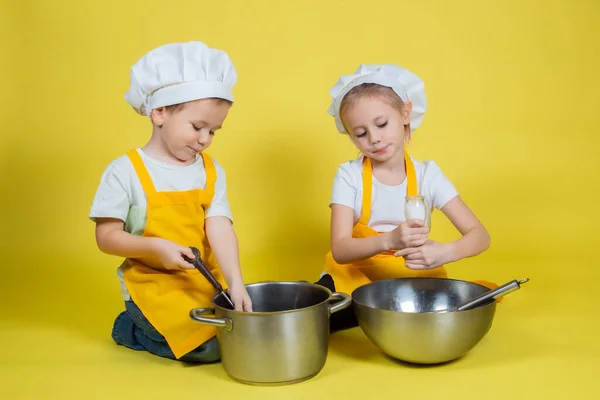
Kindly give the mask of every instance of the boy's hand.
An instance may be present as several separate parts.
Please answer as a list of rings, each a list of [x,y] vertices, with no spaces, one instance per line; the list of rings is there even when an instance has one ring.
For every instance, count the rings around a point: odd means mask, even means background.
[[[243,283],[238,283],[240,284],[235,284],[229,287],[228,289],[231,299],[235,306],[235,311],[241,311],[252,312],[252,303],[249,295]]]
[[[389,233],[388,247],[392,250],[400,250],[418,247],[426,243],[429,230],[424,224],[424,221],[416,219],[410,219],[400,225]]]
[[[191,259],[195,258],[194,254],[189,247],[181,246],[168,240],[160,238],[151,238],[153,241],[152,245],[155,254],[159,259],[161,263],[165,268],[170,270],[183,269],[194,269],[194,266],[183,259],[184,255]]]
[[[396,257],[402,256],[405,260],[406,267],[415,270],[434,269],[446,263],[449,249],[448,244],[444,244],[434,241],[428,240],[422,246],[406,248],[395,253]]]

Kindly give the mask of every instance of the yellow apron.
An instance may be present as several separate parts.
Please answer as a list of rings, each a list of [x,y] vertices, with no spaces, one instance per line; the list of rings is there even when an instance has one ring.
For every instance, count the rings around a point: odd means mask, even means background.
[[[429,270],[413,270],[406,267],[404,258],[394,256],[395,251],[388,251],[377,254],[369,258],[348,264],[338,264],[334,259],[330,250],[326,255],[325,266],[325,272],[331,276],[335,284],[336,291],[351,294],[356,288],[372,282],[387,279],[406,277],[448,277],[443,266]],[[364,157],[362,177],[363,185],[362,213],[360,218],[353,228],[352,234],[353,238],[364,238],[380,234],[368,226],[370,215],[372,192],[372,166],[370,158]],[[414,196],[418,193],[414,166],[406,151],[404,155],[407,183],[407,196]]]
[[[189,310],[196,307],[212,307],[212,297],[217,293],[197,269],[183,270],[168,270],[163,267],[157,257],[145,258],[127,259],[123,275],[126,287],[131,297],[147,319],[165,338],[177,359],[193,350],[212,337],[216,335],[216,328],[196,323],[189,318]],[[212,201],[216,176],[216,170],[210,157],[202,153],[206,176],[205,190],[197,189],[187,191],[157,192],[149,174],[138,152],[134,149],[127,153],[133,165],[147,197],[147,220],[142,237],[159,237],[176,243],[183,246],[194,246],[200,250],[203,260],[211,272],[225,289],[226,284],[212,252],[204,229],[205,211]]]
[[[351,295],[353,291],[359,287],[374,281],[397,278],[416,277],[430,277],[447,278],[447,273],[444,266],[428,270],[413,270],[406,267],[404,258],[394,256],[395,250],[377,254],[369,258],[348,264],[338,264],[334,259],[330,250],[327,254],[325,262],[325,272],[331,276],[334,282],[336,291],[343,292]],[[363,188],[362,213],[360,218],[353,228],[352,234],[353,238],[364,238],[380,234],[368,226],[370,215],[372,192],[372,166],[370,158],[364,157],[362,174]],[[404,155],[408,196],[417,196],[418,192],[416,176],[414,165],[406,151]],[[498,287],[494,283],[483,281],[476,282],[492,288]]]

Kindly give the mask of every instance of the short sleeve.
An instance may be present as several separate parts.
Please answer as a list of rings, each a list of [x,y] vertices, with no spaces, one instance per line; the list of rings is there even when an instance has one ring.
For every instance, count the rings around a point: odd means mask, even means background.
[[[211,204],[207,209],[205,218],[220,216],[228,217],[232,222],[233,219],[227,197],[226,188],[226,175],[224,170],[216,160],[213,160],[217,175],[215,185],[215,192]]]
[[[130,200],[126,184],[129,180],[121,171],[112,165],[109,165],[103,173],[92,204],[89,217],[95,223],[97,218],[114,218],[126,221],[130,206]]]
[[[448,202],[458,195],[458,192],[452,182],[447,178],[439,167],[435,162],[430,161],[426,171],[424,181],[428,189],[429,198],[431,198],[433,207],[439,209],[443,208]]]
[[[358,192],[356,179],[353,175],[350,163],[346,163],[339,166],[332,187],[332,191],[331,204],[339,204],[347,206],[354,209],[356,197]]]

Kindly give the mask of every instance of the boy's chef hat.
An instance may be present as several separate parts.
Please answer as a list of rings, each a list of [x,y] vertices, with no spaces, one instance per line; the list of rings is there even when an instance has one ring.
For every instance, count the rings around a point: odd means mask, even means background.
[[[374,83],[391,88],[405,103],[409,101],[412,103],[412,107],[410,124],[411,132],[418,128],[422,122],[426,108],[426,99],[423,81],[411,72],[401,67],[391,64],[377,65],[363,64],[358,67],[355,73],[351,75],[341,76],[337,83],[333,86],[329,92],[332,97],[332,101],[328,113],[334,117],[337,128],[340,133],[345,133],[346,131],[341,121],[339,113],[341,103],[345,95],[353,88],[364,83]]]
[[[233,102],[232,88],[237,83],[237,74],[230,58],[224,51],[210,48],[202,42],[190,41],[192,42],[167,44],[150,51],[131,67],[130,74],[130,89],[125,95],[125,99],[140,115],[149,115],[154,108],[182,103],[205,98],[221,98]]]

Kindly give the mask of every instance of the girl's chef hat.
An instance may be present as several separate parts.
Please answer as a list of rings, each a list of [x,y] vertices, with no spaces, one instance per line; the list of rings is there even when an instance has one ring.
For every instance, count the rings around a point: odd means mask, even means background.
[[[125,95],[125,99],[140,115],[149,115],[154,108],[182,103],[205,98],[221,98],[233,102],[232,88],[237,83],[237,74],[230,58],[224,51],[210,48],[202,42],[194,41],[190,42],[167,44],[150,51],[134,64],[130,71],[130,89]]]
[[[363,64],[358,67],[355,73],[351,75],[341,76],[337,83],[333,86],[329,92],[332,97],[332,101],[328,113],[334,117],[337,128],[340,133],[346,133],[345,129],[341,121],[339,113],[341,103],[345,95],[353,88],[364,83],[374,83],[391,88],[405,103],[409,101],[412,103],[412,107],[410,124],[411,132],[418,128],[422,122],[426,108],[426,99],[423,81],[411,72],[401,67],[391,64],[377,65]]]

